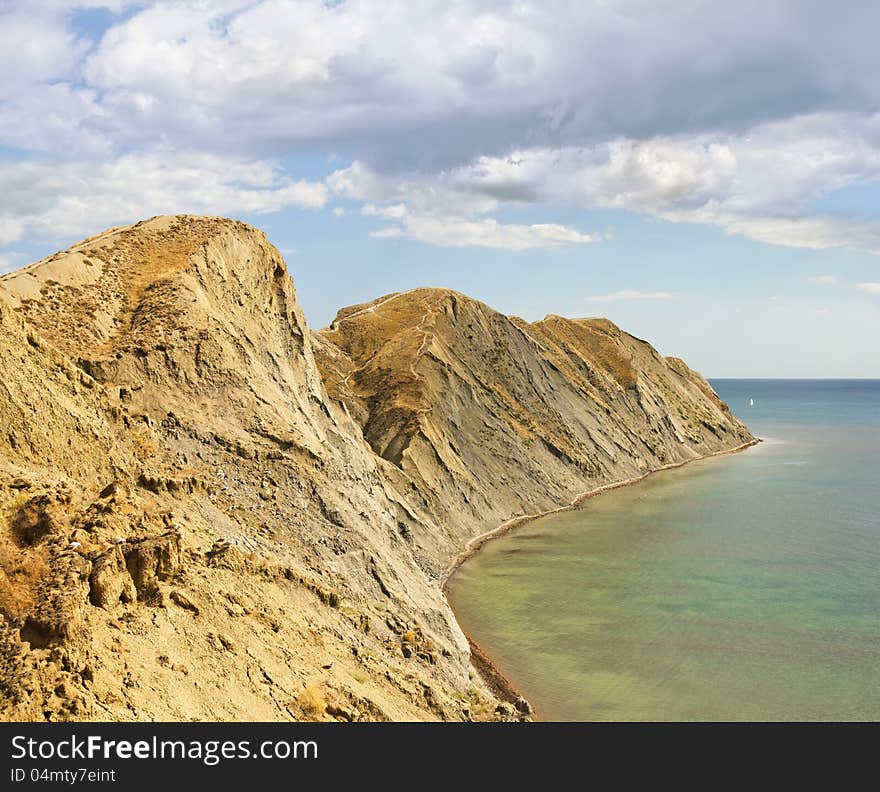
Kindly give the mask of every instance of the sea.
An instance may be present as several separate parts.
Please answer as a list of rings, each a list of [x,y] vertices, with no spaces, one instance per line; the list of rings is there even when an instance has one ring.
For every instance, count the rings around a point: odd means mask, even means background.
[[[696,461],[587,501],[581,508],[540,518],[488,544],[454,574],[447,592],[460,623],[534,706],[540,719],[566,721],[880,721],[880,380],[718,380],[710,384],[763,443],[741,453]]]

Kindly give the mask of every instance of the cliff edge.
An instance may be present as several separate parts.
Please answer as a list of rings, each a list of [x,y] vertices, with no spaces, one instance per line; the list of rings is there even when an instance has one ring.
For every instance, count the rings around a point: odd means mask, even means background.
[[[469,647],[442,593],[443,573],[464,542],[500,521],[565,502],[586,488],[744,443],[751,437],[698,375],[603,320],[568,320],[553,316],[531,325],[452,292],[424,288],[340,311],[332,327],[315,334],[306,327],[285,262],[260,231],[222,218],[172,216],[110,230],[0,279],[0,718],[35,720],[363,720],[484,719],[520,717],[499,703],[471,667]]]
[[[341,310],[330,327],[320,332],[314,349],[330,395],[346,405],[373,451],[395,467],[398,484],[428,513],[440,517],[441,534],[427,537],[430,555],[444,559],[476,532],[516,516],[541,512],[569,502],[579,494],[610,482],[634,478],[661,467],[736,447],[754,439],[705,381],[678,359],[661,357],[649,344],[624,332],[606,319],[567,319],[554,315],[534,323],[506,316],[469,297],[444,289],[418,289]]]

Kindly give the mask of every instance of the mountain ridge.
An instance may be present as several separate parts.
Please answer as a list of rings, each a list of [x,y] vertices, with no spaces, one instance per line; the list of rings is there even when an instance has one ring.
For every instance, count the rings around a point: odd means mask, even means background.
[[[510,518],[510,503],[522,514],[546,511],[608,481],[630,479],[669,463],[683,461],[748,442],[752,436],[717,397],[705,380],[677,359],[662,358],[650,345],[622,331],[606,319],[566,319],[552,315],[534,324],[501,314],[478,301],[447,289],[413,289],[340,311],[331,326],[318,332],[317,359],[330,395],[342,402],[361,425],[372,450],[400,469],[413,489],[433,495],[425,505],[431,513],[443,515],[442,522],[470,519],[498,523]],[[485,437],[463,449],[456,436],[476,438]],[[504,467],[497,460],[517,461]]]
[[[551,316],[531,325],[450,290],[416,289],[342,309],[329,329],[309,330],[282,257],[261,232],[236,220],[168,215],[108,230],[0,279],[0,617],[0,719],[229,719],[509,719],[522,714],[503,705],[472,670],[469,647],[441,591],[446,569],[465,544],[496,523],[571,500],[571,494],[634,472],[734,447],[751,437],[698,375],[612,326]]]

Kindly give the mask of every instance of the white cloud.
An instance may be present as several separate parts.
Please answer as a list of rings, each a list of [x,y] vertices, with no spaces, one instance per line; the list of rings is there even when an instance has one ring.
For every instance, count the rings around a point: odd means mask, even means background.
[[[593,237],[566,226],[555,224],[504,224],[490,218],[478,220],[422,216],[408,219],[403,226],[403,233],[411,238],[437,245],[458,247],[467,246],[480,246],[518,251],[536,248],[556,247],[568,244],[584,244],[596,241]]]
[[[405,204],[397,204],[381,207],[371,203],[367,203],[362,207],[361,212],[364,216],[382,217],[383,219],[397,220],[404,218],[407,213],[407,208]]]
[[[856,182],[880,181],[880,54],[872,33],[880,24],[880,5],[862,4],[856,26],[851,13],[827,14],[817,5],[791,0],[729,4],[695,0],[674,11],[640,0],[581,3],[530,0],[388,1],[379,15],[368,0],[228,0],[148,3],[114,0],[6,0],[1,16],[0,144],[69,158],[56,177],[42,174],[29,194],[6,195],[0,215],[0,245],[42,224],[28,206],[52,207],[61,224],[88,214],[77,195],[96,191],[90,230],[113,211],[178,203],[234,213],[324,203],[323,187],[274,174],[273,181],[251,187],[237,175],[197,161],[191,169],[177,154],[167,154],[169,172],[207,174],[205,196],[190,186],[150,182],[159,165],[150,162],[129,192],[109,185],[112,174],[129,178],[121,163],[156,152],[208,151],[218,162],[250,163],[289,152],[342,151],[353,162],[326,180],[331,193],[362,203],[361,212],[393,223],[373,236],[404,236],[436,244],[479,244],[513,249],[593,241],[598,238],[558,224],[503,224],[491,216],[510,204],[624,209],[671,221],[706,224],[765,243],[816,249],[844,246],[880,252],[880,223],[812,212],[814,200]],[[128,10],[96,41],[73,26],[73,11],[88,7]],[[76,172],[84,179],[67,199],[56,186]],[[98,161],[94,175],[76,163]]]
[[[446,179],[460,191],[472,191],[497,200],[566,203],[589,207],[628,209],[671,221],[717,225],[728,232],[771,244],[818,249],[845,246],[880,252],[880,222],[845,217],[812,215],[810,203],[827,193],[859,181],[880,181],[880,117],[866,118],[839,114],[802,117],[757,126],[738,133],[709,132],[694,136],[662,136],[643,140],[621,139],[579,147],[516,149],[506,156],[482,157],[451,172]]]
[[[587,302],[595,302],[604,303],[635,300],[669,300],[673,299],[675,295],[669,292],[660,291],[648,292],[633,290],[621,290],[610,294],[587,297]]]
[[[722,7],[714,0],[694,0],[674,10],[639,0],[575,3],[558,0],[468,0],[445,4],[429,0],[387,0],[380,15],[369,0],[215,0],[211,2],[54,2],[47,0],[8,0],[2,26],[15,46],[2,47],[3,88],[31,102],[5,104],[1,112],[34,131],[55,112],[57,97],[30,88],[55,85],[72,94],[62,122],[42,135],[16,137],[16,144],[37,149],[128,146],[162,141],[180,148],[205,148],[259,155],[263,147],[315,142],[354,157],[412,167],[432,160],[444,167],[528,145],[561,148],[619,137],[630,140],[748,126],[803,114],[836,112],[843,108],[868,117],[880,106],[880,87],[875,79],[880,60],[872,33],[880,24],[880,7],[862,3],[855,26],[852,11],[832,15],[800,0],[747,0]],[[91,6],[130,8],[96,43],[73,29],[71,10]],[[0,122],[0,136],[13,136],[20,126]],[[673,183],[688,174],[668,174]]]
[[[85,9],[104,8],[116,12],[133,4],[125,1],[51,0],[7,0],[0,3],[0,92],[0,144],[27,150],[52,151],[107,151],[114,145],[112,139],[116,123],[101,103],[94,87],[79,82],[78,73],[93,44],[70,25],[73,13]]]
[[[405,237],[438,246],[455,247],[475,246],[519,251],[538,248],[550,248],[570,244],[583,244],[598,241],[593,237],[566,226],[554,224],[503,224],[492,218],[470,219],[429,215],[406,215],[402,220],[402,225],[389,227],[372,233],[375,238]]]
[[[350,167],[336,171],[327,178],[330,191],[351,200],[362,201],[361,214],[398,223],[369,233],[372,238],[383,239],[404,237],[438,246],[453,247],[478,246],[516,251],[597,242],[600,238],[564,225],[550,223],[528,224],[506,224],[486,215],[502,206],[502,202],[465,184],[458,185],[456,172],[436,174],[409,174],[399,178],[381,175],[357,160]]]
[[[727,232],[770,244],[815,249],[847,246],[880,253],[880,223],[868,220],[809,214],[810,202],[857,179],[880,179],[880,147],[873,148],[872,140],[880,140],[880,117],[869,122],[844,116],[834,118],[803,118],[761,126],[736,134],[707,134],[697,137],[664,137],[641,141],[620,139],[583,147],[517,149],[504,156],[482,156],[464,165],[438,172],[408,172],[400,175],[384,174],[359,161],[332,174],[326,181],[331,191],[347,199],[363,201],[362,214],[390,219],[410,214],[412,228],[421,225],[415,218],[439,217],[480,218],[506,205],[557,204],[590,208],[620,208],[671,221],[715,225]]]
[[[842,247],[858,249],[880,256],[880,223],[836,217],[781,217],[750,215],[742,215],[706,210],[689,213],[679,212],[662,214],[664,218],[677,222],[694,222],[718,225],[730,234],[738,234],[767,244],[818,250]]]
[[[852,11],[831,15],[798,0],[779,0],[770,7],[756,0],[721,7],[713,0],[695,0],[674,10],[638,0],[574,3],[557,0],[466,0],[442,4],[429,0],[388,0],[379,15],[369,0],[219,0],[197,3],[180,0],[139,4],[86,53],[64,25],[72,6],[130,4],[26,2],[11,3],[20,18],[43,16],[56,45],[32,57],[39,76],[46,58],[52,76],[73,57],[86,90],[95,90],[110,138],[129,141],[166,139],[182,147],[220,144],[250,148],[264,141],[364,141],[361,157],[373,146],[398,159],[423,160],[427,151],[450,164],[532,141],[557,147],[610,137],[647,138],[665,133],[737,126],[807,112],[846,108],[872,114],[880,101],[880,89],[873,77],[880,64],[872,33],[880,24],[880,10],[868,3],[858,7],[859,25],[852,25]]]
[[[378,239],[388,239],[399,238],[403,236],[403,229],[397,226],[393,226],[369,232],[370,237]]]
[[[2,45],[0,49],[0,65],[4,78],[0,84],[0,96],[7,102],[22,94],[27,94],[33,84],[43,83],[66,77],[79,63],[87,51],[87,46],[69,29],[65,17],[44,4],[12,4],[2,3],[0,7],[0,30],[2,34]]]
[[[771,244],[818,249],[845,246],[880,252],[880,224],[871,220],[811,214],[809,205],[824,194],[860,181],[880,180],[880,117],[871,119],[839,114],[835,116],[809,116],[758,126],[739,133],[704,133],[698,136],[657,137],[644,140],[619,139],[577,147],[536,147],[516,149],[503,156],[481,156],[468,163],[440,172],[413,172],[397,177],[384,176],[360,161],[334,174],[329,181],[331,188],[352,199],[414,203],[424,213],[486,214],[504,204],[560,204],[598,208],[623,208],[671,221],[716,225],[728,232]]]
[[[360,0],[333,4],[318,0],[266,0],[262,2],[162,3],[144,9],[110,31],[83,65],[86,82],[103,93],[103,107],[119,118],[121,133],[134,138],[171,129],[208,141],[221,130],[228,141],[347,139],[352,135],[380,133],[422,125],[427,118],[450,121],[470,113],[502,114],[522,108],[525,88],[542,86],[553,67],[552,33],[541,29],[540,9],[478,2],[446,6],[423,0],[390,0],[377,15],[374,4]],[[526,102],[536,117],[545,100],[536,96]],[[153,98],[149,108],[139,108],[131,97],[139,95]]]
[[[812,276],[807,278],[808,282],[819,285],[836,285],[839,281],[837,277],[833,275],[820,275],[818,276]]]
[[[5,197],[0,209],[0,242],[9,243],[30,232],[52,239],[90,233],[116,223],[132,221],[154,214],[173,213],[232,214],[272,212],[286,207],[319,208],[326,202],[328,193],[323,183],[290,179],[268,163],[181,152],[154,151],[150,153],[126,155],[98,165],[86,162],[62,163],[0,163],[0,193]]]
[[[862,282],[857,284],[857,288],[862,290],[871,294],[880,294],[880,282]]]
[[[446,216],[472,216],[486,214],[500,208],[501,201],[476,189],[469,183],[457,184],[457,171],[447,172],[415,172],[400,174],[384,174],[359,161],[355,161],[349,167],[335,171],[326,178],[327,187],[335,194],[346,199],[363,202],[362,213],[369,216],[384,216],[389,219],[395,219],[388,212],[402,216],[406,213],[417,214],[436,214]]]
[[[6,4],[15,10],[38,11],[45,13],[64,14],[80,10],[97,9],[105,9],[114,13],[118,13],[124,10],[140,4],[139,0],[6,0]]]

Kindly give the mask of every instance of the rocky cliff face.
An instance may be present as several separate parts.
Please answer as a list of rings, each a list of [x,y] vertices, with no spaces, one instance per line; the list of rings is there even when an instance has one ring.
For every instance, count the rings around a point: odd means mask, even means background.
[[[470,667],[468,646],[441,592],[443,570],[465,540],[518,513],[556,506],[591,486],[742,443],[750,437],[698,375],[603,321],[551,318],[531,326],[452,292],[421,290],[341,311],[332,328],[314,335],[306,328],[285,263],[261,232],[233,220],[168,216],[109,231],[0,279],[0,719],[458,719],[495,717],[495,699]]]
[[[330,394],[345,404],[374,451],[396,467],[403,487],[426,513],[438,516],[442,533],[425,536],[428,555],[441,559],[478,530],[518,515],[540,512],[567,503],[586,490],[748,442],[752,436],[719,399],[705,380],[677,359],[664,359],[650,346],[603,319],[570,320],[551,315],[536,324],[501,315],[484,304],[448,290],[418,289],[340,311],[332,325],[320,333],[316,351]]]

